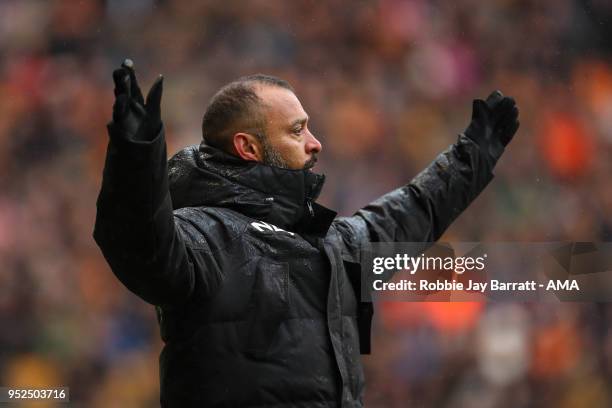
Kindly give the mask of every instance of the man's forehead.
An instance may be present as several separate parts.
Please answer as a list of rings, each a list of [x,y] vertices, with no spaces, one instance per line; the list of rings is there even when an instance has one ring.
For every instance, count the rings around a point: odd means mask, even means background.
[[[291,121],[307,117],[307,115],[297,97],[291,90],[280,87],[263,85],[265,86],[258,86],[256,92],[264,104],[264,108],[269,117],[269,119],[274,120]]]

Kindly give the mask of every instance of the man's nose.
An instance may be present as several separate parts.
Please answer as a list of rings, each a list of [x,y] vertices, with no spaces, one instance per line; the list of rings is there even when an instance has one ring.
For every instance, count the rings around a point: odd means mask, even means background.
[[[305,149],[306,147],[306,153],[311,154],[317,154],[321,152],[322,148],[322,146],[320,142],[315,137],[311,132],[308,132],[308,138],[306,142]]]

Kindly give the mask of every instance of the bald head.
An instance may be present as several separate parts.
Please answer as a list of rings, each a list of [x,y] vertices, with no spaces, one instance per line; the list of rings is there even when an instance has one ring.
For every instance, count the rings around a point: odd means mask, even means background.
[[[202,125],[202,135],[206,144],[231,152],[232,148],[233,135],[239,132],[250,133],[261,139],[265,137],[266,129],[264,109],[264,101],[260,98],[259,94],[262,89],[271,87],[276,88],[282,88],[293,92],[292,88],[286,81],[272,76],[258,74],[240,78],[224,86],[212,98],[204,114]]]

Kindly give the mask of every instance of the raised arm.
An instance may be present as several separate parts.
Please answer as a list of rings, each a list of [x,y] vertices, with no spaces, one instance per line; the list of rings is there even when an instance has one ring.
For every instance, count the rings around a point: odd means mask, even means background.
[[[360,246],[368,242],[432,242],[438,240],[445,230],[471,203],[493,178],[492,169],[519,127],[518,112],[515,102],[512,98],[504,97],[501,92],[495,91],[485,100],[474,100],[472,120],[465,132],[459,135],[458,140],[440,155],[408,184],[381,197],[357,212],[354,216],[338,218],[336,224],[344,243],[345,258],[358,263]]]
[[[170,305],[186,299],[193,289],[194,273],[189,253],[180,235],[180,225],[175,224],[168,185],[165,138],[160,112],[163,80],[161,76],[156,80],[145,101],[138,86],[131,61],[126,60],[120,69],[114,70],[115,98],[112,121],[108,126],[109,140],[101,190],[98,198],[94,237],[114,273],[126,287],[149,303],[157,305]]]

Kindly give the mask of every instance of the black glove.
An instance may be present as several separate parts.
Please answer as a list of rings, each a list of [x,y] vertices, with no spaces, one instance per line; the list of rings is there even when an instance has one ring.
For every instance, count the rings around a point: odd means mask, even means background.
[[[500,91],[495,91],[488,96],[486,101],[478,99],[473,101],[473,110],[471,123],[463,134],[479,145],[482,151],[486,153],[496,162],[502,154],[506,145],[511,141],[519,126],[518,116],[519,112],[514,99],[503,95]]]
[[[146,103],[144,99],[136,79],[132,61],[127,58],[120,67],[113,72],[115,102],[113,108],[113,118],[109,126],[111,137],[122,137],[134,141],[151,141],[158,135],[162,125],[160,109],[160,105],[163,88],[163,77],[160,75],[151,88],[146,98]]]

